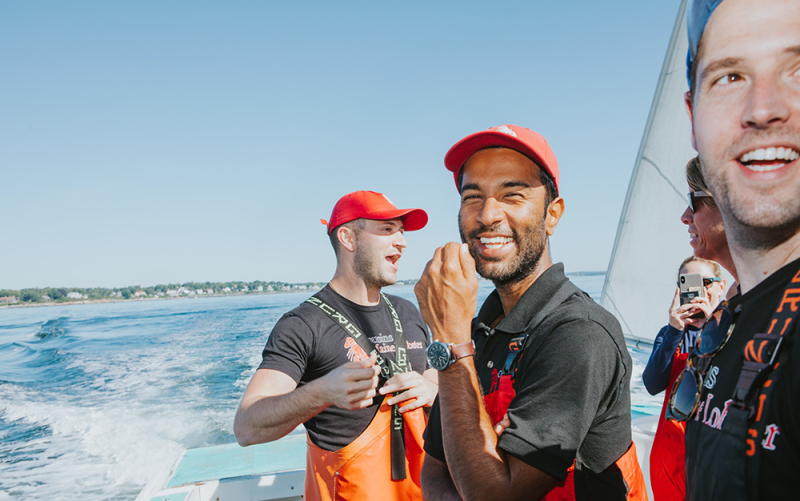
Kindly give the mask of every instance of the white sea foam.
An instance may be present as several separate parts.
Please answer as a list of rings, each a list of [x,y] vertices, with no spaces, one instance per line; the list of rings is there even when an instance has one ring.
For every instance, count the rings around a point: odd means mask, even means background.
[[[40,401],[38,397],[18,388],[6,385],[0,387],[0,413],[7,422],[19,421],[32,425],[45,426],[52,432],[49,436],[35,438],[20,446],[29,452],[30,460],[12,464],[4,468],[4,481],[23,494],[23,498],[80,499],[85,493],[122,487],[134,488],[145,483],[157,473],[169,467],[187,439],[189,435],[207,432],[202,419],[198,419],[190,409],[163,406],[149,407],[136,402],[107,401],[102,403],[87,402],[74,404]]]

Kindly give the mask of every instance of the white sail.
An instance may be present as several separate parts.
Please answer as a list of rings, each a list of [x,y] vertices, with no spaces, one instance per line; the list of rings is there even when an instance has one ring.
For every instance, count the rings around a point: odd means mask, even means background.
[[[680,216],[686,208],[688,187],[685,178],[685,165],[696,154],[691,145],[691,126],[685,110],[683,97],[688,88],[685,63],[688,45],[685,18],[687,1],[682,0],[675,23],[626,196],[601,297],[601,304],[618,318],[628,339],[652,342],[659,329],[667,323],[669,306],[674,295],[678,267],[683,259],[692,254],[686,227],[680,221]]]

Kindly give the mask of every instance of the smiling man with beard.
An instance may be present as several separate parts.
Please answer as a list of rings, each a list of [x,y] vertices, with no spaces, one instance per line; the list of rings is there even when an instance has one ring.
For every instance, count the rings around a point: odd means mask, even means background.
[[[423,209],[397,209],[383,194],[362,190],[342,197],[334,208],[326,227],[337,258],[336,273],[328,285],[301,305],[284,315],[272,329],[259,367],[245,391],[234,421],[234,432],[241,446],[277,440],[303,423],[309,437],[304,499],[315,501],[327,501],[335,499],[381,499],[389,501],[407,501],[421,498],[420,475],[423,457],[422,436],[426,421],[422,408],[430,406],[437,392],[437,372],[427,367],[424,349],[428,344],[427,329],[413,303],[381,292],[381,288],[396,283],[397,264],[406,246],[404,231],[420,230],[429,220]]]
[[[645,486],[631,439],[630,404],[631,361],[618,322],[565,277],[563,264],[552,264],[548,243],[564,211],[564,200],[558,196],[559,169],[555,156],[543,136],[522,127],[504,124],[469,136],[454,144],[445,157],[445,166],[454,173],[461,198],[459,226],[463,244],[449,243],[436,251],[415,290],[424,317],[435,339],[427,351],[430,366],[439,370],[439,397],[432,410],[425,438],[426,457],[422,479],[425,500],[478,499],[621,500],[646,498]],[[474,319],[477,288],[476,272],[494,282],[496,290],[489,296]]]
[[[800,488],[800,413],[800,349],[798,313],[800,301],[800,36],[800,3],[796,0],[692,0],[687,15],[689,42],[688,69],[690,89],[685,98],[692,125],[692,140],[701,160],[703,173],[723,219],[729,247],[742,292],[715,311],[699,339],[687,370],[677,382],[670,409],[675,417],[686,421],[686,456],[687,498],[692,500],[797,499]]]

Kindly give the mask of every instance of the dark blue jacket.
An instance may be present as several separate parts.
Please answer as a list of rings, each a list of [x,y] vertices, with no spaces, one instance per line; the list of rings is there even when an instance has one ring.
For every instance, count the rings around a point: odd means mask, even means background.
[[[683,332],[675,328],[668,324],[661,329],[654,340],[652,352],[646,367],[643,372],[642,377],[645,387],[651,395],[655,395],[665,390],[669,383],[669,379],[674,355],[683,337]]]

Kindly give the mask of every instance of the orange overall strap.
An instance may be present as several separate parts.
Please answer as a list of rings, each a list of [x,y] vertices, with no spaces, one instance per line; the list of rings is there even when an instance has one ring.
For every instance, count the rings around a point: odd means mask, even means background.
[[[420,474],[424,457],[422,436],[426,425],[426,418],[421,408],[404,414],[405,427],[406,479],[395,481],[391,479],[391,447],[390,430],[391,408],[383,403],[366,430],[350,444],[336,451],[327,451],[318,447],[308,440],[307,467],[305,481],[305,500],[317,501],[377,499],[391,501],[404,501],[421,500]]]

